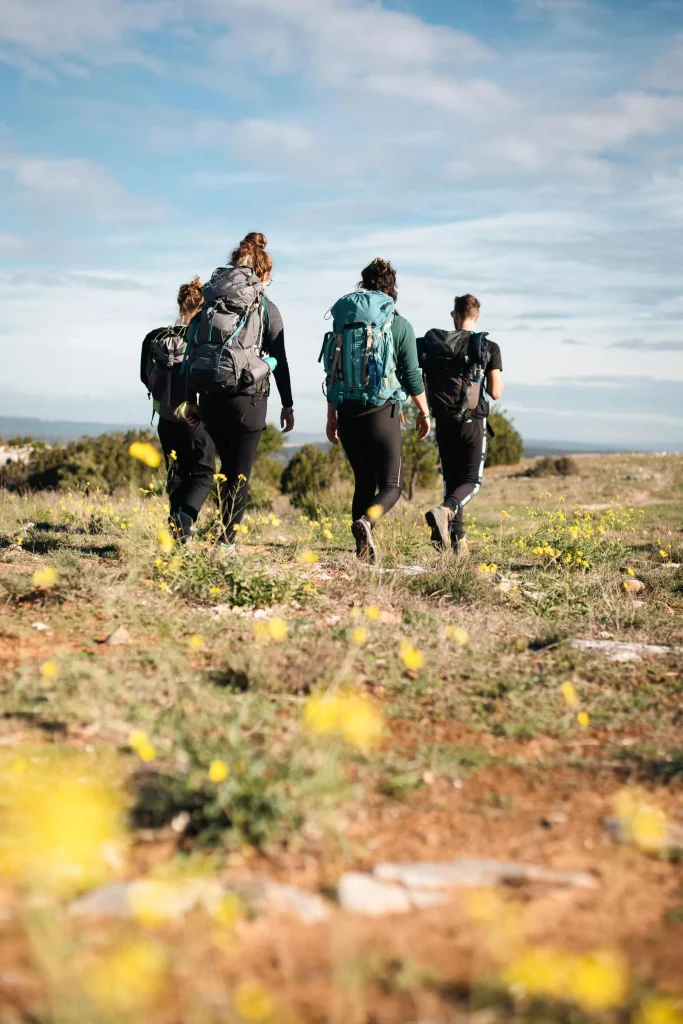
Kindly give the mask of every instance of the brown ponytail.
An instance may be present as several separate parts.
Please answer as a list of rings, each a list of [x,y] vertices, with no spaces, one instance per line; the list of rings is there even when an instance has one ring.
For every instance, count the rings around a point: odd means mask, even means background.
[[[243,239],[232,253],[230,261],[233,266],[245,266],[250,267],[254,270],[258,277],[262,279],[272,272],[273,260],[270,254],[266,251],[267,243],[267,238],[264,234],[257,232],[251,232]]]
[[[191,282],[181,285],[178,292],[177,300],[180,312],[184,318],[189,319],[201,306],[203,302],[203,288],[199,276],[196,275]]]

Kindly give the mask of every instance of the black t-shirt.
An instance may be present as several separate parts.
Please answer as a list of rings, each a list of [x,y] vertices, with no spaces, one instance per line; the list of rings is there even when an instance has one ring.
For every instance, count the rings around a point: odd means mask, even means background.
[[[487,338],[487,360],[485,368],[485,373],[495,370],[503,371],[501,350],[498,344]],[[489,403],[484,387],[482,387],[478,405],[471,418],[486,418],[489,413]],[[426,336],[417,340],[419,361],[421,366],[425,366]],[[440,329],[431,329],[427,334],[441,338],[445,338],[452,331]]]

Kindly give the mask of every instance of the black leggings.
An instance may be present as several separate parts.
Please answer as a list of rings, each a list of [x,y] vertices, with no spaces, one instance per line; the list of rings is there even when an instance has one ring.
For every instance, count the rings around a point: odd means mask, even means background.
[[[158,424],[158,434],[166,462],[167,476],[167,492],[169,496],[171,515],[182,510],[196,520],[203,505],[213,486],[216,463],[216,457],[214,445],[203,424],[192,427],[183,420],[172,421],[160,418]],[[175,451],[175,458],[170,457]]]
[[[477,418],[466,422],[457,422],[447,417],[436,417],[436,436],[444,479],[444,505],[455,512],[451,527],[451,533],[459,539],[463,539],[465,532],[463,507],[474,497],[481,487],[487,448],[487,436],[486,419]]]
[[[231,544],[235,535],[235,527],[242,522],[248,499],[248,485],[262,432],[265,428],[267,401],[265,397],[229,396],[216,393],[203,395],[200,399],[200,414],[208,432],[214,443],[221,462],[221,473],[225,478],[220,484],[219,492],[223,526],[223,541]]]
[[[369,409],[358,402],[348,401],[338,408],[338,431],[340,440],[354,473],[355,487],[352,508],[352,516],[354,521],[367,514],[368,510],[374,506],[380,506],[383,515],[392,509],[399,499],[402,487],[402,442],[399,405],[388,403],[382,407]],[[373,511],[373,522],[380,516]]]

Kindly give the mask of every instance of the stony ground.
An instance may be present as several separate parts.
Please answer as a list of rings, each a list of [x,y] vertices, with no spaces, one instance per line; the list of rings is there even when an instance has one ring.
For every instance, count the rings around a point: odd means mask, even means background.
[[[51,494],[1,498],[2,587],[0,747],[3,885],[0,921],[0,1021],[364,1022],[631,1019],[647,1024],[674,1024],[683,990],[683,745],[680,740],[683,651],[683,461],[680,456],[579,457],[577,476],[537,478],[526,474],[533,464],[489,471],[470,524],[471,555],[457,564],[431,551],[418,510],[435,496],[401,506],[380,528],[381,562],[371,569],[351,558],[347,521],[327,494],[302,513],[279,498],[271,510],[253,512],[236,561],[217,559],[209,538],[211,511],[192,550],[179,552],[164,534],[164,503],[152,497]]]

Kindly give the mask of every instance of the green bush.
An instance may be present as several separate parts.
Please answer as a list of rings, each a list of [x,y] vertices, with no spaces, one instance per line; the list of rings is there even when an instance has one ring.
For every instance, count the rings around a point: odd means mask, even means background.
[[[134,441],[148,442],[160,451],[157,436],[148,430],[106,434],[93,438],[85,437],[67,444],[50,447],[35,445],[27,464],[13,462],[0,469],[0,484],[10,490],[25,490],[40,491],[49,489],[70,490],[94,490],[98,488],[105,494],[124,487],[147,488],[158,473],[129,456],[128,449]]]
[[[281,483],[282,493],[289,495],[294,505],[302,508],[309,504],[312,497],[319,503],[321,497],[339,482],[352,479],[352,472],[341,447],[332,445],[327,453],[313,444],[305,444],[291,459],[282,474]]]
[[[489,423],[496,436],[489,439],[486,462],[486,466],[507,465],[515,465],[519,463],[522,457],[524,448],[522,437],[513,425],[511,420],[501,411],[493,409],[489,417]]]

